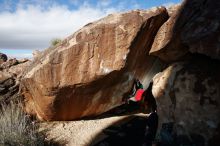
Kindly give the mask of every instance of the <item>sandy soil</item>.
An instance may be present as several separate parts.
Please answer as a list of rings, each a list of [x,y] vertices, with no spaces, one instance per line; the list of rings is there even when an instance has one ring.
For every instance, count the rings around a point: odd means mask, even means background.
[[[72,146],[84,146],[93,145],[105,138],[109,136],[102,131],[105,129],[110,126],[115,125],[119,125],[127,122],[133,119],[134,117],[139,116],[147,116],[143,114],[130,114],[132,115],[115,116],[111,117],[103,118],[88,120],[71,121],[65,122],[47,122],[41,123],[41,130],[47,130],[47,136],[48,140],[52,140],[62,142],[64,143],[61,145]]]

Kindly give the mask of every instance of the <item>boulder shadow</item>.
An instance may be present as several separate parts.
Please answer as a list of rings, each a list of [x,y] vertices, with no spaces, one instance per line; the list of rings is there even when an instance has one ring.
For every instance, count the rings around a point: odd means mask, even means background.
[[[140,109],[141,110],[140,104],[136,102],[131,102],[128,104],[123,104],[112,109],[106,112],[105,112],[98,116],[92,117],[85,117],[81,119],[82,121],[82,119],[85,120],[89,120],[102,119],[111,117],[124,116],[132,116],[132,115],[141,113]]]
[[[123,145],[130,146],[141,146],[143,143],[144,139],[144,135],[146,124],[146,119],[147,118],[134,115],[135,116],[131,116],[113,123],[108,127],[104,129],[87,143],[88,146],[125,146]]]

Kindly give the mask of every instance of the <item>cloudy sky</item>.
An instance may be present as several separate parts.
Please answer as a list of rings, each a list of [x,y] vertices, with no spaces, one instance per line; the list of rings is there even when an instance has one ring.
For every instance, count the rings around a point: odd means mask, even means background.
[[[28,58],[32,56],[33,50],[42,50],[48,47],[52,39],[57,38],[64,38],[73,33],[84,25],[90,22],[101,18],[111,13],[127,11],[133,9],[147,9],[156,6],[169,6],[179,2],[182,0],[0,0],[0,52],[6,53],[10,57]]]

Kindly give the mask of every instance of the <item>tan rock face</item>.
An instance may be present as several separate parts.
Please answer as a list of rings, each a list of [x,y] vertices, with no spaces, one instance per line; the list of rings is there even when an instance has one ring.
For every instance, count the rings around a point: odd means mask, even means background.
[[[219,47],[220,21],[219,17],[220,15],[220,9],[219,11],[220,4],[218,0],[185,0],[181,7],[176,7],[176,11],[172,12],[171,16],[167,22],[161,27],[157,34],[154,42],[151,49],[150,54],[158,56],[165,61],[170,62],[180,59],[188,52],[205,54],[206,55],[216,59],[220,59],[220,45]]]
[[[196,57],[188,62],[175,63],[171,65],[166,69],[162,72],[157,74],[154,78],[154,83],[152,91],[157,100],[160,128],[163,123],[174,122],[175,130],[176,134],[181,134],[188,135],[194,133],[200,134],[207,140],[212,137],[220,122],[220,109],[219,105],[220,101],[220,80],[219,76],[220,72],[220,67],[219,62],[212,61],[204,57],[200,58]],[[209,71],[212,70],[212,72]]]
[[[143,81],[147,80],[147,75],[153,63],[158,63],[154,57],[149,57],[147,53],[151,47],[155,35],[161,25],[169,18],[165,8],[155,8],[147,11],[133,11],[121,14],[114,14],[93,23],[87,25],[66,39],[59,45],[54,48],[49,49],[39,55],[25,74],[22,81],[22,87],[24,95],[26,99],[26,111],[32,114],[36,114],[39,119],[46,120],[70,120],[88,116],[96,115],[104,112],[120,104],[123,96],[131,87],[133,78],[137,77]]]

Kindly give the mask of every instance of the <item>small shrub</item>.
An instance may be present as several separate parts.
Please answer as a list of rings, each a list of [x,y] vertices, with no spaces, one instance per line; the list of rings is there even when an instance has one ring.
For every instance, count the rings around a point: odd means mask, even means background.
[[[51,47],[53,47],[59,44],[62,40],[60,39],[56,39],[58,38],[54,39],[51,41]]]
[[[22,111],[20,102],[18,102],[18,104],[14,102],[10,102],[9,104],[1,104],[0,115],[0,146],[43,146],[44,144],[44,135],[38,132],[38,128],[24,112]]]

